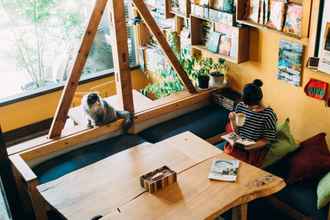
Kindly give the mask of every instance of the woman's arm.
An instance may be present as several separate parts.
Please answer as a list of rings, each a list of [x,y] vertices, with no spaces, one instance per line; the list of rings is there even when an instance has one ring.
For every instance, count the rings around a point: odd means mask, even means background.
[[[263,148],[269,143],[267,139],[263,138],[257,141],[256,142],[256,143],[245,147],[244,149],[247,150],[252,150],[259,149]]]

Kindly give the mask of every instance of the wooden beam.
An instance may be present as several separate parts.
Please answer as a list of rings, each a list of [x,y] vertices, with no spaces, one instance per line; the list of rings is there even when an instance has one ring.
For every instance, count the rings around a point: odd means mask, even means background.
[[[47,212],[47,204],[46,202],[41,195],[37,188],[38,184],[37,178],[28,184],[27,189],[28,192],[32,202],[32,206],[34,211],[35,219],[38,220],[46,220],[48,219]]]
[[[189,106],[203,102],[210,102],[211,98],[211,91],[215,91],[213,90],[209,90],[207,91],[201,92],[197,94],[188,96],[181,99],[160,105],[142,112],[140,112],[135,115],[135,119],[134,123],[137,124],[156,118],[178,110]]]
[[[100,22],[108,0],[96,0],[96,2],[92,13],[87,27],[84,34],[80,48],[75,60],[71,73],[62,93],[62,95],[54,117],[49,134],[49,138],[56,138],[60,136],[62,131],[64,127],[68,112],[76,90],[78,86],[81,73],[85,65],[97,31],[98,26]]]
[[[117,95],[120,97],[121,104],[124,110],[134,113],[134,107],[132,89],[132,83],[131,74],[129,66],[129,59],[128,42],[127,27],[125,15],[125,5],[123,0],[112,0],[110,6],[112,21],[112,27],[109,29],[113,31],[111,34],[113,38],[112,50],[115,70],[115,74]]]
[[[175,70],[190,93],[194,93],[197,91],[196,90],[191,81],[179,62],[176,56],[170,47],[163,33],[155,21],[143,0],[133,0],[133,2],[139,13],[150,31],[154,36],[158,42],[165,55],[168,59],[174,70]]]

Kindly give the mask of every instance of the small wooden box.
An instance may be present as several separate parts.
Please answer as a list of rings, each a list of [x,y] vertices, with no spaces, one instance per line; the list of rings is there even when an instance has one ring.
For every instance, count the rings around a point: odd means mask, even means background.
[[[160,168],[146,174],[140,177],[140,182],[141,186],[151,193],[154,193],[163,189],[169,185],[175,183],[177,180],[177,173],[166,166],[164,166]]]

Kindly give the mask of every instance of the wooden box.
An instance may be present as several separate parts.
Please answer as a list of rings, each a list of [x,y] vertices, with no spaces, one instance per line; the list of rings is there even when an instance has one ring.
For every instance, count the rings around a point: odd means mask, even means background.
[[[166,166],[164,166],[160,168],[146,174],[140,177],[140,182],[141,186],[151,193],[154,193],[161,190],[177,181],[177,173]]]

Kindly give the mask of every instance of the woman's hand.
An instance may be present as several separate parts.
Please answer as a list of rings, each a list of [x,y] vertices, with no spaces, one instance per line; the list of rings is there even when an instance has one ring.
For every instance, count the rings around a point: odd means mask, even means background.
[[[231,126],[236,133],[236,131],[237,127],[236,126],[235,120],[236,114],[235,112],[230,112],[228,118],[229,116],[229,119]]]
[[[268,144],[268,140],[263,138],[264,139],[261,139],[257,141],[256,142],[256,143],[245,147],[244,149],[248,151],[251,150],[259,149],[263,148]]]

